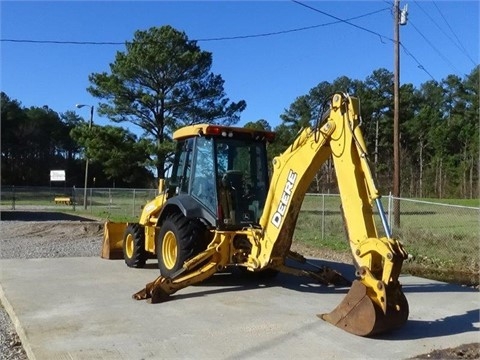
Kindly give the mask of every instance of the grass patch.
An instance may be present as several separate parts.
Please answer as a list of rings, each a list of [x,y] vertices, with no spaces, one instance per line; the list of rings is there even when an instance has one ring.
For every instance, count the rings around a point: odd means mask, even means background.
[[[420,264],[413,262],[407,262],[403,264],[402,272],[415,276],[441,281],[443,282],[459,284],[469,286],[479,286],[479,275],[478,271],[474,272],[470,271],[465,271],[455,268],[444,268]]]
[[[479,210],[473,209],[450,207],[432,204],[416,203],[407,201],[401,203],[401,227],[393,229],[394,237],[402,241],[411,258],[403,264],[402,272],[446,282],[478,286],[480,275]],[[295,232],[295,240],[306,245],[350,254],[351,250],[346,240],[343,222],[340,210],[340,201],[338,197],[328,196],[307,196],[300,212]],[[451,200],[451,204],[466,206],[478,205],[478,200]],[[384,236],[379,219],[376,215],[376,224],[380,236]],[[384,208],[388,207],[384,198]]]
[[[302,211],[299,215],[294,234],[295,240],[310,246],[313,246],[319,248],[325,248],[341,252],[351,251],[345,236],[341,219],[341,216],[337,215],[327,216],[324,222],[318,221],[322,219],[318,215],[318,214],[307,211]],[[324,230],[322,232],[322,225],[324,226]]]
[[[420,201],[425,201],[443,204],[462,206],[474,207],[479,208],[480,206],[480,199],[431,199],[427,198],[425,199],[417,199]]]
[[[73,209],[63,210],[61,211],[66,213],[78,215],[83,215],[87,217],[93,217],[95,218],[113,222],[138,222],[139,218],[138,216],[119,214],[114,213],[99,209],[92,208],[92,210],[88,209],[86,211],[83,207],[80,209],[77,207],[75,211]]]
[[[393,236],[402,241],[411,258],[403,265],[402,272],[447,282],[475,285],[479,284],[480,222],[479,199],[418,199],[423,202],[416,202],[405,199],[401,201],[400,208],[401,212],[400,227],[392,227]],[[75,208],[62,205],[54,206],[54,195],[69,192],[58,188],[32,192],[15,190],[15,201],[16,205],[32,205],[45,206],[51,209],[77,215],[83,215],[116,222],[137,222],[141,214],[143,206],[155,197],[155,190],[111,189],[94,189],[88,193],[88,210],[83,209],[83,192],[77,191],[75,198],[77,203]],[[346,239],[340,205],[339,195],[307,195],[303,202],[294,234],[295,241],[315,248],[331,250],[340,253],[351,254],[350,247]],[[11,206],[13,194],[3,192],[0,203],[4,206]],[[385,235],[378,216],[374,216],[380,237]],[[385,197],[382,201],[383,206],[388,213],[389,198]],[[392,214],[387,214],[387,218],[391,218]],[[456,205],[449,207],[444,204]]]

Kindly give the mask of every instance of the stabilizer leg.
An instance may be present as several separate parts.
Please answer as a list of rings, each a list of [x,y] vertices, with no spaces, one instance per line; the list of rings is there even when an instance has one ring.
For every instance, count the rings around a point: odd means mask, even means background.
[[[133,299],[138,300],[151,299],[151,303],[158,303],[168,301],[170,295],[183,288],[203,281],[210,277],[217,272],[223,269],[228,258],[228,250],[229,252],[227,237],[218,234],[218,237],[212,241],[208,248],[193,258],[185,262],[181,270],[172,276],[172,278],[160,276],[153,281],[149,283],[141,290],[132,295]]]
[[[316,270],[301,269],[290,266],[283,264],[276,266],[275,265],[275,269],[281,272],[297,276],[304,276],[309,277],[315,280],[324,285],[347,286],[351,286],[351,281],[345,278],[342,274],[335,270],[329,267],[325,266],[319,267],[312,263],[307,261],[306,257],[296,252],[290,251],[286,254],[288,258],[302,264],[307,264]]]
[[[170,295],[183,288],[203,281],[211,276],[218,271],[217,264],[216,262],[210,262],[198,269],[198,270],[182,275],[177,276],[173,280],[170,278],[162,276],[157,277],[154,281],[146,284],[145,288],[132,295],[132,298],[136,300],[141,300],[150,299],[151,304],[156,303],[164,302],[170,299]]]

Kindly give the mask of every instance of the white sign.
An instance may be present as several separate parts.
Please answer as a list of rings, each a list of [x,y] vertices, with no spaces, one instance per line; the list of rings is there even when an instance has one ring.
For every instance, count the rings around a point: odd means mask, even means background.
[[[65,172],[65,170],[51,170],[50,173],[50,181],[65,181],[66,177]]]

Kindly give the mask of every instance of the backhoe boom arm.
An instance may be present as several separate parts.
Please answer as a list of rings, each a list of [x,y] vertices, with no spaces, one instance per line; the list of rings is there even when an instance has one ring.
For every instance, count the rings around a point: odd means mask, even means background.
[[[273,163],[274,169],[271,185],[261,223],[263,236],[258,249],[260,266],[275,266],[282,263],[286,253],[290,248],[297,218],[305,195],[316,173],[328,158],[332,157],[339,189],[346,231],[359,278],[359,284],[352,287],[364,293],[372,303],[373,309],[383,312],[383,323],[379,320],[382,316],[370,320],[364,329],[352,329],[352,332],[366,335],[404,324],[408,315],[408,304],[402,292],[398,279],[403,261],[408,256],[400,243],[392,237],[381,206],[380,196],[371,174],[367,158],[365,142],[359,126],[360,122],[359,99],[338,93],[332,97],[330,112],[324,124],[318,129],[304,129],[290,147],[281,155],[275,158]],[[379,237],[375,224],[373,209],[373,204],[377,205],[384,229],[385,237]],[[328,321],[338,323],[338,310],[336,315],[329,314],[322,317]],[[342,328],[348,327],[345,324],[345,316],[341,316]],[[354,305],[348,311],[350,317]],[[391,322],[389,327],[384,322]]]

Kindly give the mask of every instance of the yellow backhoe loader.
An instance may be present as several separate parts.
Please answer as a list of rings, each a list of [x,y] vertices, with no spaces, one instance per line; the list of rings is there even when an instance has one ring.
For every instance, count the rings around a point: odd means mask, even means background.
[[[171,175],[166,184],[161,180],[159,195],[144,207],[139,222],[126,224],[106,223],[102,257],[109,258],[123,256],[127,265],[133,267],[143,267],[147,259],[157,254],[160,276],[134,295],[135,300],[151,298],[152,303],[166,301],[170,295],[183,288],[200,282],[229,267],[241,267],[247,271],[268,273],[285,272],[290,274],[311,276],[323,283],[335,283],[342,278],[340,274],[326,267],[313,271],[287,266],[287,258],[304,261],[302,256],[291,251],[292,238],[303,199],[316,173],[328,158],[332,157],[338,183],[346,232],[356,268],[357,277],[343,301],[331,313],[318,315],[323,319],[353,334],[367,336],[382,333],[401,326],[406,322],[409,312],[408,303],[398,280],[403,262],[407,255],[401,243],[392,237],[368,163],[366,149],[360,126],[359,100],[346,94],[336,92],[329,101],[329,109],[312,128],[303,129],[288,149],[274,159],[272,175],[269,182],[266,143],[274,140],[275,133],[250,129],[202,124],[187,126],[176,131],[172,137],[178,142]],[[378,234],[374,218],[374,205],[379,215],[384,235]]]

